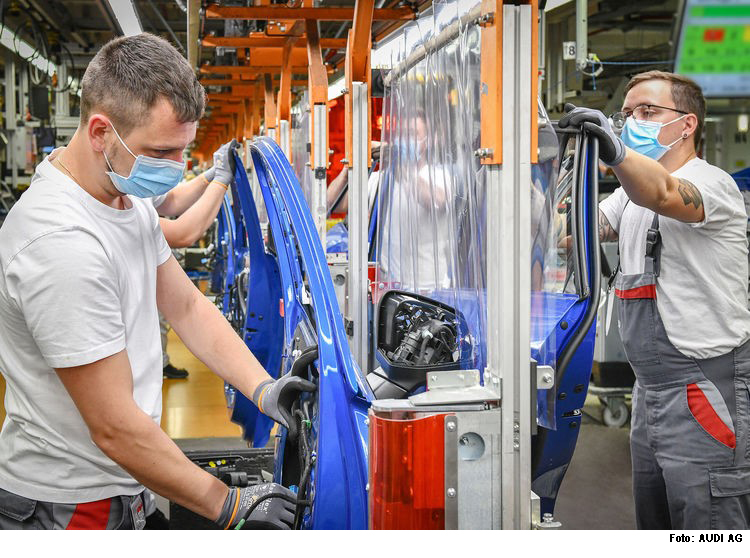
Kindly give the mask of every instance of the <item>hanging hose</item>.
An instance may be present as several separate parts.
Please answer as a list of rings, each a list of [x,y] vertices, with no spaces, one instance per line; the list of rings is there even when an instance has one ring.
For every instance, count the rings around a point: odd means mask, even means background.
[[[588,252],[591,256],[591,271],[589,275],[590,285],[590,300],[584,316],[575,334],[564,349],[558,361],[556,375],[556,386],[560,386],[566,370],[575,353],[588,333],[597,315],[601,288],[601,260],[600,245],[598,233],[598,227],[590,225],[598,222],[598,141],[592,136],[588,136],[589,146],[587,161],[588,166],[587,173],[593,186],[588,198],[589,248]]]

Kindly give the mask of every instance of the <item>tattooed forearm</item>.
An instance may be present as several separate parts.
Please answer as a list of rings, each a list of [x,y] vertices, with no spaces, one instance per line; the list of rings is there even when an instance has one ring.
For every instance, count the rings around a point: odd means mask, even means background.
[[[702,197],[699,191],[694,184],[687,180],[679,177],[678,191],[683,201],[685,206],[694,205],[695,209],[700,209],[702,205]]]
[[[612,242],[618,240],[618,234],[613,228],[605,215],[602,211],[599,211],[599,237],[601,242]]]

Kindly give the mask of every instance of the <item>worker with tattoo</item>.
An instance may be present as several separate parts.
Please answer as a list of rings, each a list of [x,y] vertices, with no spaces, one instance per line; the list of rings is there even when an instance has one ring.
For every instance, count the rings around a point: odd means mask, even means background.
[[[580,127],[599,140],[600,160],[611,167],[622,186],[600,204],[600,240],[619,242],[620,269],[614,283],[620,331],[627,356],[636,376],[631,431],[633,486],[638,528],[655,529],[749,529],[750,525],[750,315],[748,308],[748,274],[747,217],[741,194],[731,176],[696,156],[704,123],[705,101],[701,89],[691,80],[675,74],[653,71],[634,76],[627,85],[622,111],[607,118],[599,111],[568,105],[559,127]],[[611,126],[623,130],[618,136]]]

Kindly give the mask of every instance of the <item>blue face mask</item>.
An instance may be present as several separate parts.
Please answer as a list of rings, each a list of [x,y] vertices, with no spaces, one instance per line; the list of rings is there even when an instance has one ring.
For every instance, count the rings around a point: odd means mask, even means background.
[[[621,134],[621,138],[624,144],[639,153],[658,161],[671,147],[684,138],[680,137],[676,140],[668,145],[664,145],[659,142],[658,137],[660,132],[663,127],[678,121],[685,117],[686,114],[667,123],[637,120],[632,117],[627,118]]]
[[[129,194],[141,198],[149,198],[165,194],[176,186],[182,179],[185,168],[185,162],[178,162],[167,159],[162,159],[140,155],[136,156],[123,141],[114,127],[111,127],[120,142],[135,159],[128,178],[118,174],[113,170],[105,151],[104,156],[110,171],[106,173],[112,181],[117,190],[124,194]]]

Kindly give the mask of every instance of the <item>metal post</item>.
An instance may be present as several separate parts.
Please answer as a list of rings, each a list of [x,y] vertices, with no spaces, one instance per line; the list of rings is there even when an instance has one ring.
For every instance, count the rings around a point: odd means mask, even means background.
[[[503,9],[502,70],[503,96],[502,165],[488,165],[488,214],[498,218],[488,220],[487,261],[500,262],[487,268],[488,367],[485,383],[490,382],[491,387],[502,384],[502,529],[528,529],[531,525],[531,507],[530,412],[531,377],[529,369],[530,325],[530,230],[531,136],[530,132],[531,106],[532,57],[527,45],[531,43],[531,6],[504,5]]]
[[[252,165],[252,158],[250,150],[250,147],[252,143],[252,139],[245,139],[244,146],[244,159],[245,159],[244,163],[246,169],[250,169]]]
[[[291,150],[290,129],[290,125],[288,120],[280,120],[279,125],[279,144],[287,159],[291,161]]]
[[[187,45],[188,61],[192,69],[197,70],[200,63],[200,37],[201,17],[200,13],[201,7],[201,0],[188,0],[187,5]]]
[[[556,90],[554,104],[562,106],[564,102],[564,94],[567,88],[568,82],[566,71],[566,65],[561,54],[555,56],[556,64],[556,75],[554,84]],[[565,34],[561,23],[556,23],[556,36],[557,42],[552,44],[560,44],[562,38]]]
[[[64,117],[70,117],[70,112],[69,91],[60,91],[55,94],[55,118]],[[58,83],[64,88],[68,81],[68,68],[64,63],[57,67]]]
[[[539,83],[538,89],[541,95],[541,85],[543,80],[547,79],[546,72],[547,72],[546,53],[547,34],[546,15],[545,10],[539,10],[539,31],[538,35],[539,39],[538,53],[539,51],[538,63],[539,71],[538,75]]]
[[[5,108],[5,128],[8,130],[15,130],[17,121],[16,112],[16,96],[15,92],[16,86],[16,77],[15,73],[16,67],[15,56],[12,51],[6,49],[5,58],[5,92],[4,96]]]
[[[368,88],[366,83],[352,82],[352,158],[349,170],[349,286],[348,290],[350,317],[353,323],[352,353],[363,374],[367,374],[368,332],[367,294],[368,290],[367,232],[368,224],[368,195],[367,191],[368,171]]]
[[[578,69],[585,69],[588,57],[588,25],[587,20],[588,0],[576,0],[576,64]]]
[[[5,113],[4,117],[6,130],[8,131],[8,143],[6,147],[6,158],[7,164],[11,169],[11,184],[15,190],[17,183],[17,166],[15,162],[14,151],[17,122],[16,99],[16,62],[14,52],[7,50],[5,56]]]
[[[328,123],[327,121],[328,111],[326,104],[314,104],[313,109],[313,145],[315,146],[313,154],[314,159],[313,166],[310,170],[312,174],[312,190],[310,204],[313,218],[321,240],[322,246],[326,247],[327,187],[326,175],[328,158],[326,151]]]

